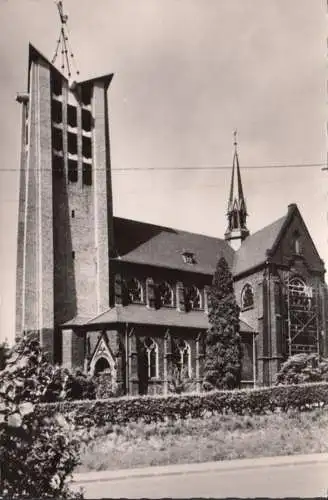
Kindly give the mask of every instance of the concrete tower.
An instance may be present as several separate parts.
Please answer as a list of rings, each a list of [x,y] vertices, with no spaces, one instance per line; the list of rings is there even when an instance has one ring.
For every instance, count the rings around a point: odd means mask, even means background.
[[[22,105],[22,143],[19,205],[16,301],[16,339],[29,330],[36,332],[51,361],[58,359],[55,347],[60,350],[59,326],[73,319],[85,321],[102,312],[109,306],[109,257],[113,250],[113,224],[109,142],[107,90],[113,75],[108,75],[72,84],[33,47],[29,46],[28,89],[26,93],[18,95],[17,99]]]
[[[236,251],[240,246],[242,242],[249,234],[246,224],[247,212],[246,204],[243,192],[239,162],[236,137],[236,131],[234,134],[234,152],[232,172],[230,191],[227,214],[228,220],[228,227],[225,233],[225,238]]]

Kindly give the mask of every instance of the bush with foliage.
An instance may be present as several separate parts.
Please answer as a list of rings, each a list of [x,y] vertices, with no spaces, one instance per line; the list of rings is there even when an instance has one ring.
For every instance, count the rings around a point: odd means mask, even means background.
[[[95,381],[92,377],[86,375],[82,370],[77,369],[73,372],[66,371],[66,376],[62,378],[65,396],[65,400],[72,400],[95,399],[97,396],[96,392],[97,388]]]
[[[189,377],[186,369],[181,370],[181,366],[173,366],[170,374],[168,377],[168,392],[176,394],[180,394],[196,390],[196,384],[195,380],[191,377]]]
[[[321,382],[328,381],[328,359],[321,358],[315,353],[311,354],[299,353],[288,358],[282,365],[276,376],[276,384],[299,384],[315,382]]]
[[[30,372],[34,372],[37,361],[40,363],[38,370],[42,373],[41,380],[38,381],[43,388],[43,393],[39,388],[37,397],[39,402],[52,402],[65,399],[70,400],[95,399],[96,395],[96,386],[92,378],[86,375],[80,370],[71,371],[65,368],[53,365],[48,362],[38,342],[30,336],[22,338],[11,350],[6,346],[3,347],[3,358],[2,370],[7,366],[11,366],[15,365],[16,359],[20,359],[23,356],[28,359],[28,364],[25,368],[28,378]],[[0,357],[1,355],[1,345],[0,347]],[[27,392],[29,388],[24,388]],[[45,381],[46,385],[42,385]]]
[[[0,370],[4,369],[6,364],[6,360],[9,354],[9,347],[7,342],[6,341],[0,344]]]
[[[222,257],[218,262],[216,270],[214,274],[212,285],[209,289],[208,302],[210,327],[207,333],[206,340],[206,358],[204,366],[204,390],[210,390],[214,388],[223,389],[232,389],[240,386],[242,353],[241,341],[239,331],[239,307],[235,298],[232,275],[227,264],[226,260]]]
[[[112,371],[109,369],[101,372],[95,375],[92,380],[95,387],[95,394],[97,399],[105,399],[122,395],[122,392],[119,387],[117,383],[113,381]]]
[[[117,424],[122,426],[135,421],[153,422],[190,418],[202,418],[208,415],[218,415],[234,413],[240,415],[254,415],[269,414],[275,411],[285,412],[290,410],[305,411],[317,406],[324,407],[328,405],[328,383],[284,386],[276,386],[268,388],[221,391],[162,396],[124,397],[105,400],[62,402],[38,405],[39,416],[50,416],[57,412],[71,416],[76,427],[83,430]]]
[[[42,415],[38,410],[37,404],[41,401],[53,400],[54,395],[62,391],[60,383],[54,379],[53,367],[48,363],[37,341],[28,338],[24,338],[11,349],[4,369],[0,371],[0,462],[1,466],[0,475],[0,498],[54,498],[59,499],[82,498],[81,494],[71,493],[65,481],[79,462],[79,449],[80,445],[74,434],[74,424],[66,417],[57,412],[52,413],[48,416]]]

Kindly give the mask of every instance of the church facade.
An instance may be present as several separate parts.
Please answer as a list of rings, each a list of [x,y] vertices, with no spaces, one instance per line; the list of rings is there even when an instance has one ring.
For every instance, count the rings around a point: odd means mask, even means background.
[[[28,90],[17,97],[22,106],[21,169],[19,205],[16,302],[16,339],[26,332],[37,332],[41,343],[52,360],[70,368],[81,368],[89,373],[110,372],[113,382],[126,394],[167,393],[173,366],[182,371],[200,390],[206,353],[205,340],[208,323],[207,293],[219,257],[225,257],[233,274],[236,297],[241,309],[240,327],[243,349],[242,386],[271,385],[281,364],[289,355],[299,352],[327,353],[325,269],[297,206],[292,203],[281,218],[250,236],[247,226],[247,214],[236,143],[233,161],[227,231],[222,239],[116,217],[113,213],[107,92],[113,75],[107,75],[72,84],[43,56],[30,45],[28,69]]]

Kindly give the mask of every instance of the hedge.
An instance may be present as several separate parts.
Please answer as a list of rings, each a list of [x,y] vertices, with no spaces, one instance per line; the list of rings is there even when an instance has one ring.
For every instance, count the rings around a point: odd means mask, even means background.
[[[205,393],[198,393],[178,395],[159,396],[123,397],[103,400],[77,401],[68,401],[44,404],[38,404],[38,410],[41,416],[48,417],[58,412],[65,414],[70,414],[78,427],[90,428],[94,426],[101,427],[110,424],[125,424],[129,422],[141,420],[148,423],[170,420],[205,417],[209,415],[232,413],[242,415],[264,414],[279,411],[285,412],[292,409],[303,411],[316,406],[326,406],[328,402],[328,383],[281,386],[267,388],[226,391],[216,391]]]

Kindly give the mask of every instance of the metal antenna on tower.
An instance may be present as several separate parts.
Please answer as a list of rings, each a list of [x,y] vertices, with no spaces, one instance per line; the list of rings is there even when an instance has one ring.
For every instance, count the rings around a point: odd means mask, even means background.
[[[61,56],[61,70],[63,74],[67,71],[67,75],[70,80],[72,75],[71,68],[72,64],[75,68],[76,75],[79,75],[80,73],[76,66],[74,55],[70,48],[68,36],[67,24],[68,16],[64,13],[63,4],[62,0],[55,0],[57,7],[60,19],[61,24],[60,31],[54,56],[52,60],[53,65],[56,61],[60,49]]]

